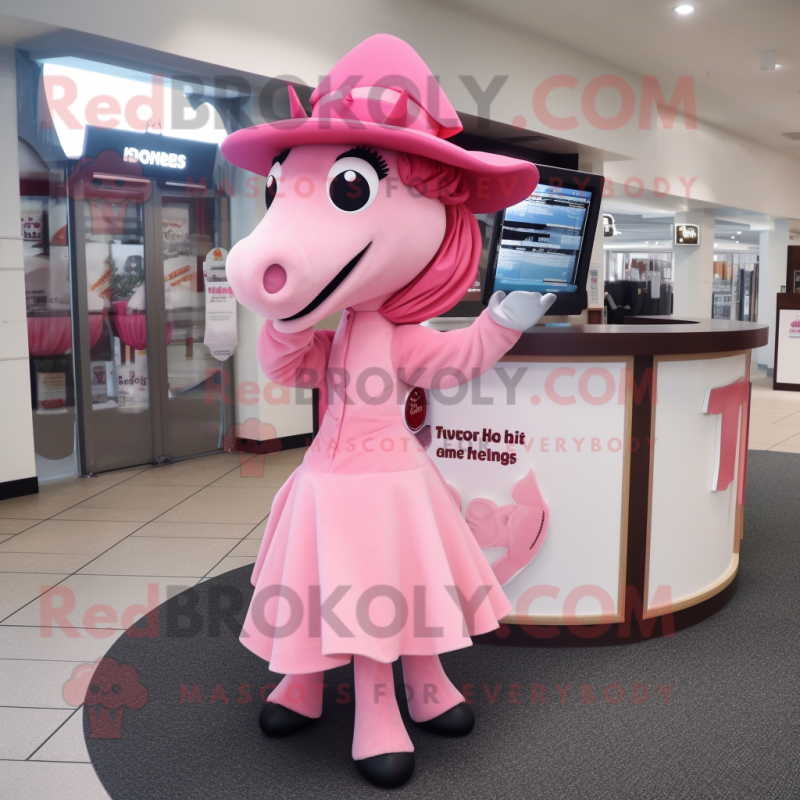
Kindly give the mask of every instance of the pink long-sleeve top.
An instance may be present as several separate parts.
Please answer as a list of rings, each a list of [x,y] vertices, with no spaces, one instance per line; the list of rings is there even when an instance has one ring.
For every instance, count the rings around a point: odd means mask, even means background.
[[[415,386],[430,389],[449,389],[487,372],[516,342],[522,333],[499,326],[484,311],[470,327],[444,333],[417,325],[395,325],[376,311],[355,311],[347,309],[336,332],[308,330],[290,334],[277,331],[271,321],[266,321],[258,341],[258,356],[263,371],[272,380],[283,385],[320,389],[321,428],[303,463],[315,471],[344,473],[387,472],[416,468],[429,460],[427,455],[403,424],[403,409],[408,392]]]

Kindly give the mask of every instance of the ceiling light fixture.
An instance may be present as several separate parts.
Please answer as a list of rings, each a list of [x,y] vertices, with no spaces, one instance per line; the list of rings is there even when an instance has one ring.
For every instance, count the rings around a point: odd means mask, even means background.
[[[692,14],[695,10],[694,6],[687,4],[683,4],[678,6],[673,9],[677,14],[682,15],[687,15]]]

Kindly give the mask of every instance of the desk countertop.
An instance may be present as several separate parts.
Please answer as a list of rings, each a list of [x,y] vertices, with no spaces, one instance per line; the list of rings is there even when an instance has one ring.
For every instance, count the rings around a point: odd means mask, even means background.
[[[662,317],[639,317],[626,325],[539,325],[523,334],[518,343],[509,351],[508,356],[522,356],[671,355],[710,353],[747,350],[768,344],[768,326],[764,324],[721,320]]]

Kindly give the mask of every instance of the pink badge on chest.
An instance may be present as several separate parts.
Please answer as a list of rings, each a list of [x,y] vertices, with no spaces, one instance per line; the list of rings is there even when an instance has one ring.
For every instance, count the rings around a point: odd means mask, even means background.
[[[418,387],[413,387],[407,396],[404,411],[404,422],[409,431],[415,434],[421,430],[425,422],[427,414],[427,398],[425,390]]]

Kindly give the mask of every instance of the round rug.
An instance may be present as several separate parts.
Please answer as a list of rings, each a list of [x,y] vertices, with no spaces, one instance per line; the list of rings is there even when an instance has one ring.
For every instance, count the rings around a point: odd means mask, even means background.
[[[400,705],[416,750],[416,772],[397,793],[408,797],[610,799],[800,797],[800,747],[797,681],[800,552],[796,520],[800,518],[800,458],[790,454],[751,452],[746,527],[737,592],[717,614],[672,636],[618,647],[502,647],[480,643],[442,658],[450,679],[467,692],[476,714],[476,729],[466,739],[444,740],[417,728]],[[323,716],[312,728],[280,741],[263,736],[257,722],[263,698],[280,678],[238,642],[238,634],[252,591],[247,566],[200,584],[168,601],[117,640],[106,656],[116,662],[120,712],[98,706],[84,707],[86,743],[96,772],[113,800],[240,800],[278,798],[359,798],[382,793],[362,780],[349,757],[354,715],[351,666],[327,672]],[[403,698],[398,665],[394,665],[399,697]]]

